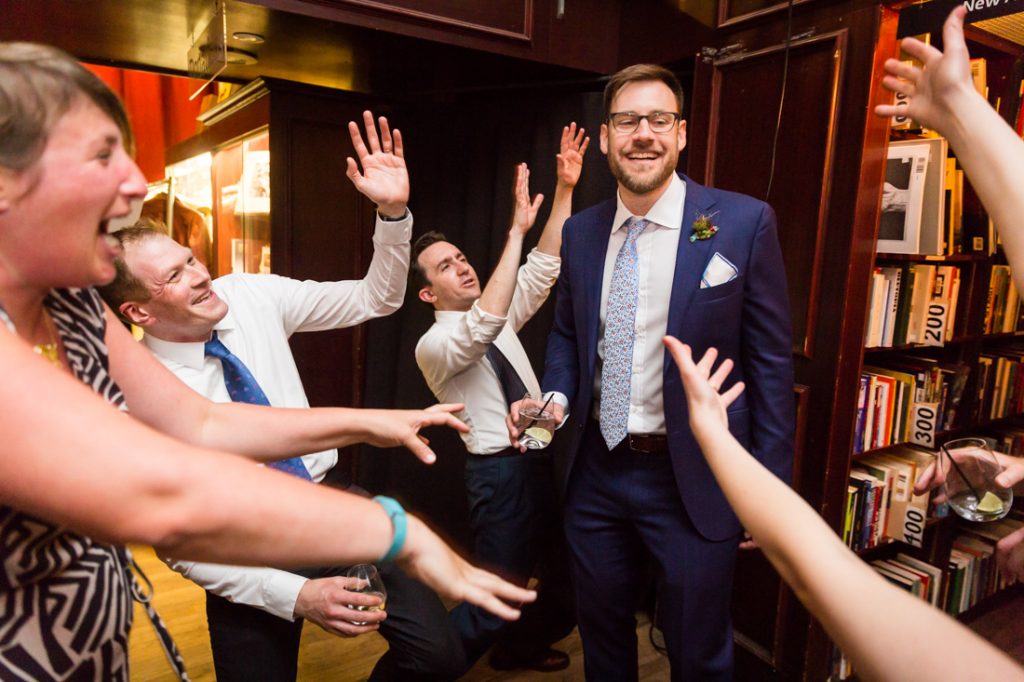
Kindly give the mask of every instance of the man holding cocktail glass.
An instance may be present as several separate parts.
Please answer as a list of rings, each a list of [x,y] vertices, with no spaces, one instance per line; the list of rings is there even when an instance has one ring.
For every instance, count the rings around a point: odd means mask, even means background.
[[[468,452],[465,476],[476,560],[522,584],[538,573],[542,581],[537,602],[525,608],[522,619],[511,628],[477,608],[462,604],[452,612],[453,622],[462,639],[470,666],[497,642],[491,665],[500,669],[528,668],[549,671],[567,668],[570,657],[549,647],[574,629],[575,619],[567,568],[557,547],[564,545],[555,506],[550,460],[543,455],[529,456],[510,446],[505,420],[509,404],[522,399],[527,391],[539,393],[538,381],[516,334],[544,303],[559,274],[562,225],[571,212],[571,193],[580,175],[588,138],[573,124],[563,129],[558,165],[558,181],[551,213],[537,246],[520,268],[523,241],[534,221],[543,197],[530,198],[526,164],[516,167],[513,217],[502,256],[484,289],[464,254],[437,231],[424,234],[412,246],[412,267],[419,299],[435,307],[435,323],[417,343],[416,360],[435,396],[461,396],[458,401],[467,407],[458,414],[471,428],[463,437]]]

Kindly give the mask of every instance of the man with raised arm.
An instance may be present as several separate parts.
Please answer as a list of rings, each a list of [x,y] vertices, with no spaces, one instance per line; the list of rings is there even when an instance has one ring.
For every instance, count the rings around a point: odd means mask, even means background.
[[[499,669],[528,668],[545,671],[564,669],[570,657],[550,646],[573,630],[575,619],[558,515],[554,505],[550,459],[541,452],[527,456],[510,446],[504,419],[510,403],[522,398],[526,389],[539,391],[537,380],[517,334],[542,305],[559,274],[562,224],[571,212],[572,191],[579,177],[589,139],[573,124],[563,129],[558,164],[558,180],[550,216],[537,245],[520,268],[523,241],[534,221],[543,196],[530,199],[526,164],[517,166],[514,194],[515,210],[505,247],[490,280],[482,291],[475,271],[460,250],[437,232],[426,233],[414,243],[412,271],[417,278],[419,299],[435,307],[435,323],[418,342],[415,357],[430,389],[440,400],[460,396],[466,407],[459,415],[471,429],[463,437],[468,453],[465,474],[476,561],[523,585],[534,574],[542,580],[538,602],[525,608],[522,620],[506,630],[502,621],[473,606],[462,604],[452,612],[452,619],[464,645],[469,666],[497,642],[490,664]]]
[[[401,135],[381,116],[379,138],[370,112],[365,112],[366,143],[354,122],[348,125],[361,168],[349,157],[347,176],[378,207],[372,262],[363,280],[331,282],[298,281],[272,275],[232,274],[213,281],[189,249],[154,230],[136,226],[116,233],[125,251],[117,263],[118,277],[101,291],[112,308],[145,331],[144,343],[166,367],[192,388],[215,402],[260,402],[237,397],[239,377],[249,371],[266,403],[278,407],[304,408],[309,406],[287,339],[294,333],[345,328],[394,312],[402,304],[407,278],[412,218],[406,206],[409,186]],[[207,613],[215,668],[218,680],[295,680],[303,620],[307,620],[338,636],[351,637],[379,629],[391,647],[375,666],[371,680],[451,680],[464,666],[461,645],[437,596],[390,564],[380,566],[388,593],[386,611],[356,610],[379,605],[380,599],[355,592],[354,578],[344,577],[344,567],[325,567],[288,571],[168,560],[169,565],[207,590]],[[337,450],[330,449],[286,461],[281,469],[315,482],[322,482],[337,462]]]

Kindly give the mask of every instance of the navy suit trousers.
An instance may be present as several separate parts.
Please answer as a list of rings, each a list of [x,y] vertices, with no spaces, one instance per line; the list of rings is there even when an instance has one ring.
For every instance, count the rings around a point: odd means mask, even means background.
[[[524,607],[519,621],[508,623],[476,606],[463,603],[451,612],[452,622],[462,639],[468,666],[472,666],[494,643],[514,654],[526,659],[544,652],[555,642],[567,636],[575,626],[575,610],[563,534],[555,497],[550,458],[542,454],[515,454],[503,456],[467,456],[465,475],[471,527],[474,534],[474,563],[520,585],[525,585],[532,576],[540,580],[538,600]]]
[[[631,451],[625,441],[609,453],[596,422],[589,418],[570,478],[566,497],[565,524],[577,597],[579,627],[583,645],[587,680],[638,680],[635,614],[647,584],[649,556],[658,568],[658,621],[664,633],[673,681],[723,681],[732,679],[732,632],[730,618],[730,597],[738,538],[711,543],[696,531],[680,500],[669,453],[646,454]]]

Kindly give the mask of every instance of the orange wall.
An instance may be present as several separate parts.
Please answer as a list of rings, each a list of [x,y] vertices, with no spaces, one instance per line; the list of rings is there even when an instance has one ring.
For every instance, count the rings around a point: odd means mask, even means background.
[[[124,102],[136,141],[136,160],[149,182],[164,178],[164,156],[166,148],[192,136],[200,129],[196,117],[200,113],[201,96],[190,102],[187,97],[199,86],[200,81],[185,78],[90,64],[83,65],[103,80]]]

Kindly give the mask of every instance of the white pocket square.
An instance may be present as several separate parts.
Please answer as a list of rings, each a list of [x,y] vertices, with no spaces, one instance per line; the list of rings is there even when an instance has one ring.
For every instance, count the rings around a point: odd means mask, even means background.
[[[700,288],[703,289],[718,286],[729,282],[737,278],[738,274],[738,269],[727,259],[718,252],[716,252],[711,259],[706,268],[701,278]]]

